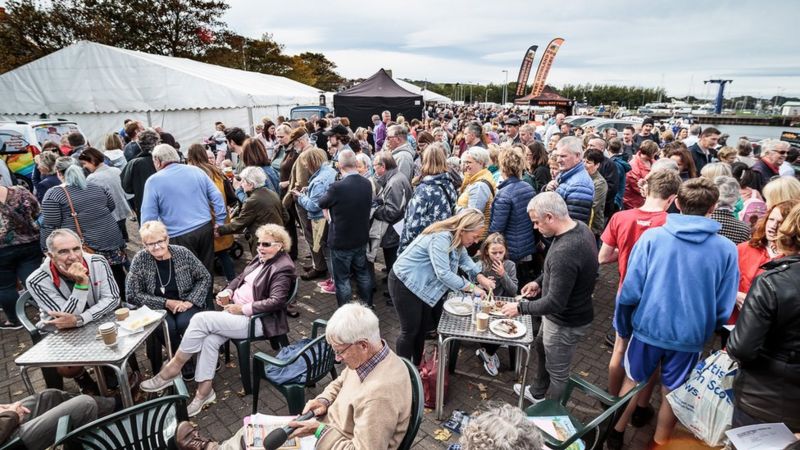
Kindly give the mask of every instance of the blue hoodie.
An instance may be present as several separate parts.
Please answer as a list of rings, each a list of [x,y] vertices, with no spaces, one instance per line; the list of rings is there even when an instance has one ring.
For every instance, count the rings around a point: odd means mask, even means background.
[[[717,234],[722,225],[707,217],[669,214],[665,226],[647,230],[634,246],[628,262],[628,269],[617,299],[615,326],[621,337],[629,337],[632,333],[640,341],[663,349],[686,352],[700,352],[714,331],[726,323],[734,306],[739,283],[738,257],[735,245],[729,239]]]

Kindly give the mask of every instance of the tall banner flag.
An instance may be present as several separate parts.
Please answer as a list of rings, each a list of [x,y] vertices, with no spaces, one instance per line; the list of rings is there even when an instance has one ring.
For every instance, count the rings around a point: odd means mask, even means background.
[[[540,61],[534,80],[531,92],[531,96],[534,97],[540,96],[544,89],[547,76],[552,65],[557,52],[565,40],[562,38],[554,38],[548,45]]]
[[[534,45],[529,47],[522,61],[518,76],[515,97],[520,97],[524,96],[535,55],[538,46]]]

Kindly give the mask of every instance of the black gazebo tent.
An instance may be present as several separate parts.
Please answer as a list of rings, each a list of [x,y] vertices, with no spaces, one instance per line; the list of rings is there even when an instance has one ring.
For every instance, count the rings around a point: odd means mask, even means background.
[[[371,115],[380,115],[382,111],[387,110],[392,113],[392,118],[396,117],[398,113],[403,115],[408,120],[415,118],[421,119],[424,104],[422,96],[406,90],[393,81],[391,77],[381,68],[377,73],[360,83],[344,91],[334,95],[334,106],[336,117],[347,117],[351,123],[351,128],[372,126]]]

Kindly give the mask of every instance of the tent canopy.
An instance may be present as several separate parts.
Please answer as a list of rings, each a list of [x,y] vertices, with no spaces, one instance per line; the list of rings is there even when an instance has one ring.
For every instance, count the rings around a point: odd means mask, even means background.
[[[0,119],[30,120],[30,116],[44,113],[76,121],[86,134],[96,143],[103,134],[120,128],[125,117],[141,120],[147,125],[162,125],[180,139],[197,139],[199,135],[212,134],[214,121],[219,120],[229,125],[252,130],[252,123],[264,115],[287,115],[293,106],[319,104],[320,90],[286,78],[228,68],[182,58],[157,55],[122,49],[86,41],[80,41],[0,76]]]
[[[411,83],[395,77],[394,81],[403,88],[409,91],[423,96],[424,102],[443,103],[452,103],[451,99],[445,96],[436,93],[430,90],[421,88]]]
[[[395,118],[397,114],[403,114],[406,119],[422,119],[423,99],[422,95],[410,92],[399,85],[381,68],[377,73],[361,83],[334,95],[334,106],[337,116],[348,117],[352,125],[359,127],[372,126],[371,116],[386,110],[390,111]]]

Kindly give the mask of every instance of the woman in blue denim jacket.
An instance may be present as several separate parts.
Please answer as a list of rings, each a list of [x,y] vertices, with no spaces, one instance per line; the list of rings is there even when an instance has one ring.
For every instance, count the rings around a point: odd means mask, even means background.
[[[467,208],[457,215],[430,225],[410,244],[398,258],[389,275],[389,289],[402,329],[396,345],[396,351],[399,356],[409,358],[416,364],[420,364],[426,331],[436,327],[443,304],[441,300],[449,290],[485,295],[484,289],[494,289],[495,282],[481,274],[479,266],[468,256],[466,248],[478,241],[485,227],[483,213],[474,208]],[[470,278],[465,279],[458,275],[459,268]],[[477,287],[473,282],[479,283],[481,287]]]

